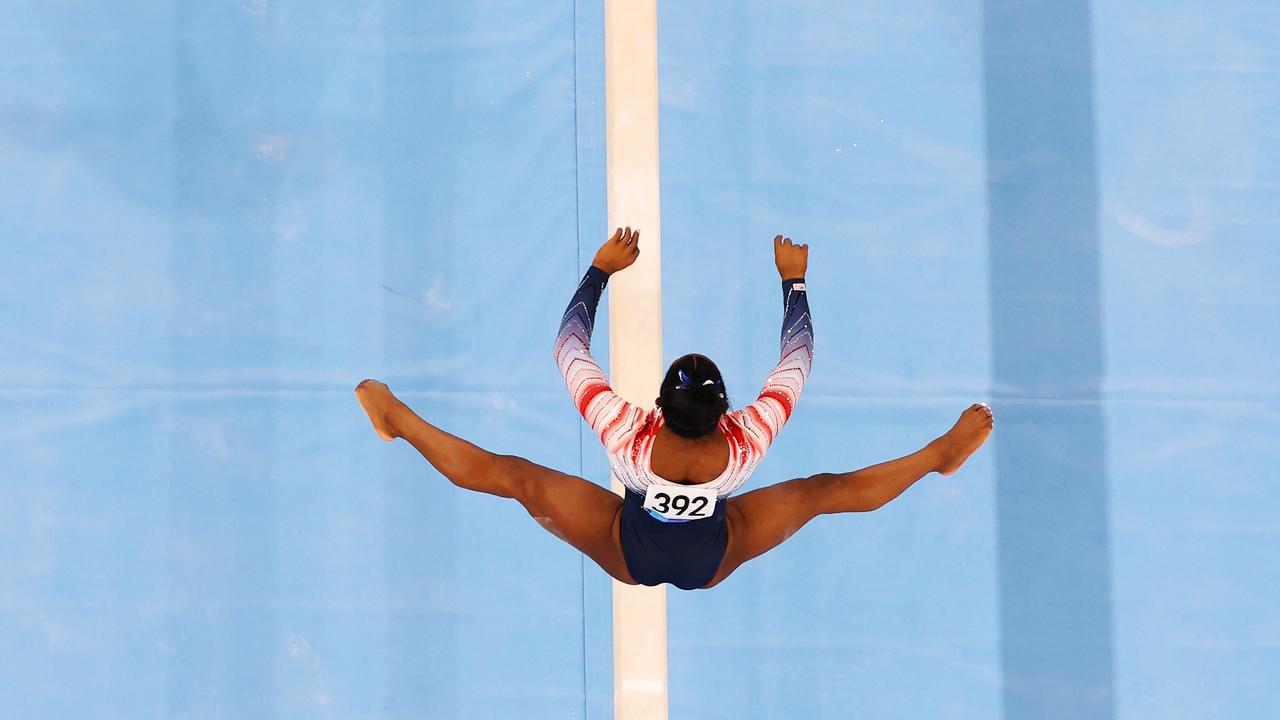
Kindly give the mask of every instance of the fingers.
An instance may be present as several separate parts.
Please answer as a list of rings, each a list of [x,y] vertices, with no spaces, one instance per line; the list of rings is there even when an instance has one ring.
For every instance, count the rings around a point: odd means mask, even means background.
[[[774,241],[775,249],[783,247],[792,247],[803,250],[807,252],[808,246],[807,244],[794,243],[791,238],[790,238],[780,234],[775,236]]]
[[[786,252],[793,249],[798,250],[807,258],[809,258],[809,246],[802,243],[792,241],[790,237],[783,236],[776,234],[773,238],[773,252]]]
[[[628,226],[624,228],[619,226],[608,242],[618,243],[625,246],[631,245],[638,242],[640,232],[638,229],[634,231]]]
[[[614,233],[604,245],[597,256],[602,268],[609,267],[611,272],[616,272],[629,266],[637,260],[639,253],[639,243],[640,231],[627,226],[617,228]]]

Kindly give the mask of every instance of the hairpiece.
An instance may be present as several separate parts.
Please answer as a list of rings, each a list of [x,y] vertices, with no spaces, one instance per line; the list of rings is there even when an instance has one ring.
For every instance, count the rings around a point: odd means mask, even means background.
[[[695,385],[693,380],[686,375],[682,369],[677,370],[680,382],[674,388],[678,390],[689,390],[698,387],[710,385],[714,387],[723,388],[723,383],[709,378],[704,380],[700,385]],[[724,397],[723,393],[719,393],[720,398]]]

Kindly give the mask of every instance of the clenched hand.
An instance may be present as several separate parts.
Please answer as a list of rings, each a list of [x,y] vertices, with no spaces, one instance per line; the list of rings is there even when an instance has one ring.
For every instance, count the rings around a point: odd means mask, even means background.
[[[640,233],[637,229],[633,234],[631,228],[627,227],[624,232],[624,228],[618,228],[612,236],[599,248],[591,264],[610,274],[620,271],[634,263],[639,254],[638,241]]]
[[[777,235],[774,239],[775,260],[777,268],[782,280],[796,279],[804,277],[807,269],[808,244],[793,244],[792,240],[781,235]]]

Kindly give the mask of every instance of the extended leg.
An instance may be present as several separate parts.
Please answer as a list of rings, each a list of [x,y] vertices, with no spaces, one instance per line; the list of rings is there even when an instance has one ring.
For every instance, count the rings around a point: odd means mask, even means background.
[[[431,425],[396,398],[384,384],[367,379],[357,387],[356,394],[379,435],[386,440],[404,438],[443,475],[458,487],[518,500],[539,524],[595,561],[609,574],[622,582],[633,583],[621,554],[618,532],[621,498],[605,489],[584,479],[551,469],[517,456],[495,454]]]
[[[750,492],[728,501],[729,544],[720,568],[708,587],[720,582],[742,564],[768,551],[791,536],[817,515],[875,510],[897,497],[918,480],[934,470],[946,475],[953,474],[968,457],[984,443],[993,426],[991,411],[982,405],[974,405],[964,412],[951,431],[911,455],[848,473],[826,473],[788,481]]]

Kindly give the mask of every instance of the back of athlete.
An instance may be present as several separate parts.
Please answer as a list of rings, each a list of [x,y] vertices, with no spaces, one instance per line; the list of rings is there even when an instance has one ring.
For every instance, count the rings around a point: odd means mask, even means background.
[[[651,457],[651,471],[669,482],[692,485],[703,484],[723,475],[730,457],[730,440],[727,435],[716,433],[711,437],[691,440],[680,437],[664,425],[659,431],[655,439]]]

